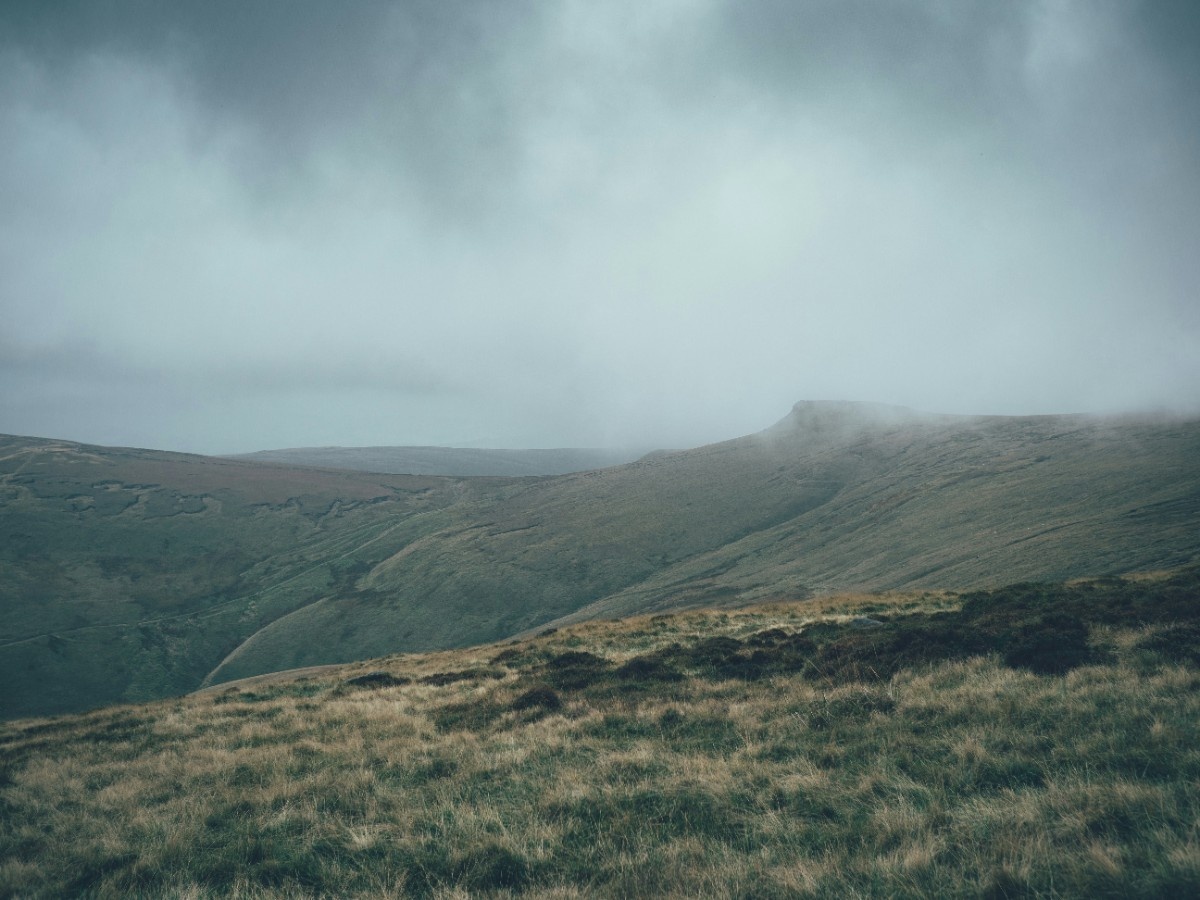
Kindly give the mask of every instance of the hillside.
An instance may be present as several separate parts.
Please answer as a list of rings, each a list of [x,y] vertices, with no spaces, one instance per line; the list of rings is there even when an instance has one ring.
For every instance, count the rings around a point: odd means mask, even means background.
[[[1200,422],[1111,421],[1075,416],[1024,418],[934,417],[862,404],[799,404],[787,418],[761,434],[687,451],[652,456],[626,466],[529,482],[503,497],[489,496],[460,508],[468,520],[427,536],[373,567],[359,582],[359,593],[307,607],[256,634],[209,678],[214,682],[272,670],[352,659],[352,652],[374,654],[490,640],[545,624],[714,604],[729,605],[850,590],[987,587],[1015,579],[1056,579],[1176,567],[1200,557]]]
[[[1049,417],[938,417],[861,404],[799,404],[784,420],[761,434],[600,470],[537,478],[447,478],[366,474],[14,438],[0,442],[0,589],[5,599],[0,627],[0,677],[11,687],[0,700],[2,716],[77,710],[120,700],[149,699],[265,672],[410,651],[479,643],[589,617],[805,597],[846,590],[980,588],[1020,579],[1056,579],[1172,568],[1200,559],[1200,422]]]
[[[154,451],[94,447],[63,441],[0,437],[0,610],[0,715],[61,712],[125,700],[149,699],[193,689],[222,656],[256,630],[300,606],[350,586],[363,569],[358,557],[375,552],[383,556],[404,545],[409,531],[457,500],[457,482],[277,467]]]
[[[1200,894],[1200,568],[1158,577],[1015,586],[963,595],[922,593],[842,597],[581,624],[519,642],[388,658],[312,673],[279,673],[177,699],[62,718],[0,723],[0,896],[495,897],[1182,897]]]
[[[545,449],[492,449],[404,446],[381,446],[377,447],[314,447],[267,450],[227,457],[233,459],[299,466],[332,468],[390,474],[465,476],[524,476],[553,475],[597,469],[631,462],[647,452],[577,448]]]

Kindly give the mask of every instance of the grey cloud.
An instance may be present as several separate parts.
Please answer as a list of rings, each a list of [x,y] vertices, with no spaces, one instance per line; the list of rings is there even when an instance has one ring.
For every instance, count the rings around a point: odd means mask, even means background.
[[[1011,69],[1025,51],[1029,5],[1013,3],[961,2],[954,0],[879,0],[862,3],[846,3],[829,0],[801,4],[780,0],[754,0],[720,5],[710,38],[717,63],[744,79],[767,85],[802,105],[833,91],[841,101],[853,101],[855,89],[874,97],[902,97],[908,106],[933,110],[939,117],[966,116],[978,120],[1000,112],[1017,85]]]
[[[1135,6],[1136,14],[1129,16],[1129,24],[1149,55],[1167,71],[1180,97],[1194,96],[1200,87],[1200,24],[1200,7],[1189,0],[1144,0]],[[1200,111],[1191,103],[1189,128],[1195,128]]]
[[[800,398],[865,399],[957,413],[1069,411],[1168,403],[1194,406],[1198,399],[1200,176],[1196,169],[1196,28],[1191,6],[1171,3],[975,2],[441,3],[6,3],[0,10],[0,302],[9,343],[0,349],[0,430],[103,438],[199,449],[248,450],[307,443],[675,444],[712,440],[767,425]]]
[[[531,47],[539,23],[536,5],[418,0],[402,3],[244,2],[164,3],[151,0],[96,4],[81,0],[55,4],[14,2],[0,11],[0,30],[9,45],[58,71],[98,54],[135,59],[169,79],[204,118],[194,137],[203,144],[230,128],[248,139],[241,144],[243,174],[267,188],[284,190],[322,154],[365,154],[364,165],[380,163],[435,205],[460,206],[511,175],[513,160],[521,47]]]
[[[309,352],[279,359],[202,360],[188,359],[180,366],[134,359],[108,351],[94,342],[78,339],[55,345],[25,346],[11,339],[0,343],[0,376],[9,387],[20,385],[27,389],[54,383],[83,390],[89,382],[99,382],[113,389],[126,389],[136,384],[169,383],[187,390],[214,390],[222,392],[283,393],[319,390],[336,393],[369,390],[412,395],[452,395],[462,387],[443,374],[430,370],[421,363],[407,361],[393,354],[382,355],[373,347],[355,357],[345,353],[344,348],[331,348],[330,357],[323,357],[318,346]]]
[[[473,433],[443,411],[463,404],[461,384],[396,358],[368,353],[365,359],[339,354],[333,358],[295,358],[272,361],[230,358],[224,353],[207,363],[186,358],[176,366],[152,365],[111,352],[89,340],[33,347],[9,339],[0,343],[0,431],[54,436],[101,444],[132,445],[217,453],[294,443],[297,431],[315,427],[315,433],[330,433],[349,443],[369,443],[371,438],[399,427],[429,443],[461,442]],[[476,409],[474,429],[487,419]],[[500,428],[501,422],[490,422],[486,427]]]

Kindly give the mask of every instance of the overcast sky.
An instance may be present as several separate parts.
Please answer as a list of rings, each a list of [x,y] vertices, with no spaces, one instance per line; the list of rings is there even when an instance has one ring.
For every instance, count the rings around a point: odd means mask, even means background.
[[[5,0],[0,22],[0,432],[206,453],[304,445],[687,446],[760,430],[783,416],[797,399],[859,399],[945,412],[1014,414],[1200,406],[1200,4],[1190,0],[876,0],[696,0],[587,2],[217,2]]]

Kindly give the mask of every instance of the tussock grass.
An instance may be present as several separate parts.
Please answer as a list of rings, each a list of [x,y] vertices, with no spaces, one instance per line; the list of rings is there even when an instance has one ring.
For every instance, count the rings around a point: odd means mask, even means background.
[[[582,625],[519,643],[386,660],[76,717],[8,723],[0,728],[0,896],[239,897],[697,896],[716,897],[976,896],[1009,897],[1195,896],[1200,891],[1200,673],[1194,663],[1195,572],[1151,581],[1014,588],[970,597],[857,598]],[[1065,664],[1034,664],[1010,651],[1024,633],[1080,631],[1085,643]]]

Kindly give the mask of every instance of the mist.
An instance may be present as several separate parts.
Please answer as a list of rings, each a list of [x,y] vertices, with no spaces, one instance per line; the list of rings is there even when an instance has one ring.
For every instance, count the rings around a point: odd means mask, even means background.
[[[1026,414],[1164,409],[1200,413],[1200,104],[1200,8],[1188,2],[712,2],[612,3],[5,3],[0,19],[0,432],[218,454],[307,445],[445,445],[470,447],[689,446],[756,431],[782,418],[798,399],[866,400],[943,413]]]

